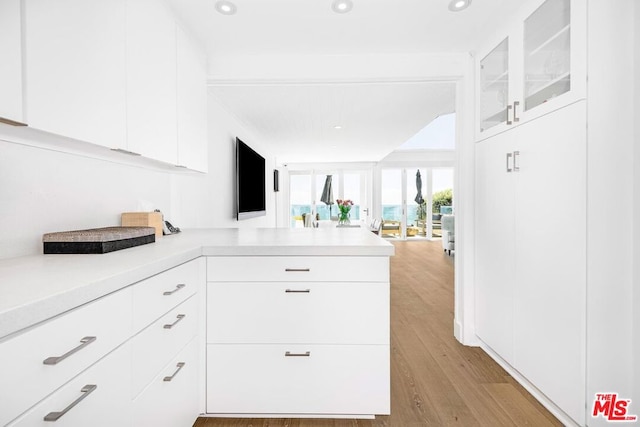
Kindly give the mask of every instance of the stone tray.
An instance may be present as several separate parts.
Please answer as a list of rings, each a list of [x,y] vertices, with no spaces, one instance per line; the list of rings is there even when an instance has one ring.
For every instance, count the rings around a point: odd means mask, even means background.
[[[63,232],[47,233],[43,235],[43,248],[44,254],[102,254],[128,248],[155,242],[155,227],[105,227],[93,229],[68,231]]]

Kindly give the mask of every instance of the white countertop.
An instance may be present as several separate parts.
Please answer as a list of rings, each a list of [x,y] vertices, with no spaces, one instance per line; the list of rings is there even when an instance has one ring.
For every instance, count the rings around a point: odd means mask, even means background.
[[[202,229],[186,230],[179,234],[161,237],[154,243],[104,254],[76,255],[36,255],[0,260],[0,339],[9,335],[168,269],[201,256],[388,256],[394,255],[394,246],[363,228],[336,229],[323,228],[278,229],[274,228]]]

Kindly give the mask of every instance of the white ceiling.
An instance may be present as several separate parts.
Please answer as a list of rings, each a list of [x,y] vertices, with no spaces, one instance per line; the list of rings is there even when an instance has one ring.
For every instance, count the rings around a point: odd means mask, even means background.
[[[480,35],[521,6],[522,2],[517,0],[475,0],[465,11],[454,13],[448,10],[449,0],[354,0],[354,9],[346,14],[336,14],[331,9],[332,0],[233,0],[238,9],[236,15],[224,16],[215,11],[215,0],[167,0],[206,48],[210,64],[248,55],[306,55],[344,55],[411,54],[468,52],[474,49]],[[210,81],[209,94],[237,117],[263,143],[268,144],[279,162],[362,161],[378,161],[403,143],[439,115],[453,112],[455,107],[455,85],[445,82],[385,82],[383,77],[376,83],[369,79],[344,83],[318,82],[317,78],[307,84],[303,77],[284,83],[266,78],[244,84],[240,79],[232,84]],[[334,129],[335,124],[343,126],[341,130]]]

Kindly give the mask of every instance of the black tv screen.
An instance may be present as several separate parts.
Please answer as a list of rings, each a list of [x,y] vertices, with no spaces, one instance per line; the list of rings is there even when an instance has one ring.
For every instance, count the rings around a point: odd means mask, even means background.
[[[250,147],[238,138],[236,138],[236,177],[237,189],[236,193],[237,203],[237,220],[267,215],[266,213],[265,159]]]

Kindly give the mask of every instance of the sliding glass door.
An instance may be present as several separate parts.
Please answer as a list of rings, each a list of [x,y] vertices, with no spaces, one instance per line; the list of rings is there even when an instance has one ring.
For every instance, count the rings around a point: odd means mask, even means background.
[[[452,191],[453,187],[453,168],[406,167],[408,168],[393,168],[381,170],[381,211],[384,224],[381,233],[383,237],[412,240],[437,238],[441,237],[440,224],[441,213],[451,213],[453,209]]]
[[[289,171],[290,193],[290,224],[291,228],[304,227],[303,214],[309,214],[321,221],[337,220],[338,214],[338,208],[336,204],[338,199],[349,199],[354,203],[350,213],[350,219],[352,223],[367,223],[369,211],[367,189],[367,171],[329,170],[315,170],[311,171]],[[332,197],[329,203],[322,202],[322,197],[328,175],[331,176]]]

